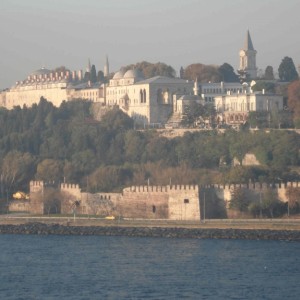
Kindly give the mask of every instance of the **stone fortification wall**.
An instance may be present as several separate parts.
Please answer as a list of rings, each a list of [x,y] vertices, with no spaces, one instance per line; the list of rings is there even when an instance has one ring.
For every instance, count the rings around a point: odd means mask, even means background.
[[[268,189],[272,189],[276,193],[279,200],[283,202],[287,202],[288,200],[287,195],[286,197],[286,192],[289,187],[300,187],[300,182],[289,182],[285,183],[278,183],[274,184],[260,183],[237,184],[227,184],[225,185],[215,184],[207,186],[203,186],[203,188],[214,188],[218,197],[226,202],[228,206],[231,199],[232,191],[237,188],[241,188],[249,190],[249,194],[259,199],[262,192]]]
[[[34,214],[43,214],[44,212],[44,200],[43,202],[44,194],[44,182],[42,181],[31,181],[30,184],[30,212]]]
[[[119,200],[121,196],[121,194],[117,193],[97,193],[93,194],[89,193],[82,193],[81,196],[81,203],[80,205],[82,214],[97,215],[102,216],[104,217],[114,215],[112,216],[117,216],[118,214],[117,209],[117,205]]]
[[[160,219],[168,219],[168,195],[165,187],[141,186],[137,186],[124,189],[122,197],[118,204],[118,211],[120,215],[126,218]]]
[[[122,198],[119,203],[118,209],[120,210],[120,214],[125,217],[134,218],[159,219],[184,220],[199,220],[200,216],[199,193],[198,186],[178,185],[172,186],[134,186],[124,189]]]
[[[31,208],[30,201],[28,200],[12,200],[14,201],[10,201],[8,205],[8,211],[13,212],[30,212]]]
[[[68,214],[72,213],[75,208],[75,207],[81,200],[81,190],[78,184],[68,184],[64,183],[60,185],[60,193],[61,209],[61,213],[64,214]]]

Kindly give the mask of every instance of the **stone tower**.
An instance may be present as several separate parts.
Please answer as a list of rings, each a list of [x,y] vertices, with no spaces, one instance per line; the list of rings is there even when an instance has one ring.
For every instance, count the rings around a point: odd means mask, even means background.
[[[104,71],[103,72],[105,77],[107,77],[109,74],[109,64],[108,57],[106,54],[106,59],[104,67]]]
[[[247,74],[247,78],[249,79],[253,79],[257,77],[256,56],[257,51],[254,49],[250,34],[248,29],[246,36],[246,38],[243,49],[241,49],[239,53],[240,59],[239,72],[241,73],[243,72]]]

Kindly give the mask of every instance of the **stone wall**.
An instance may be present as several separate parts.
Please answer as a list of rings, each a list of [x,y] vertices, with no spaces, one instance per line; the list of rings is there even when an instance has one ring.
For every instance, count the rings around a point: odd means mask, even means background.
[[[134,186],[123,190],[123,195],[119,203],[118,209],[120,210],[120,214],[130,218],[162,219],[181,220],[200,220],[200,214],[199,193],[198,186],[178,185],[172,186]]]
[[[300,182],[288,182],[286,183],[280,183],[274,184],[260,183],[238,184],[234,184],[228,185],[230,184],[223,185],[215,184],[207,186],[203,186],[202,188],[214,188],[218,197],[226,202],[228,206],[231,199],[231,194],[234,189],[239,188],[248,189],[250,194],[258,199],[262,193],[268,189],[272,189],[276,193],[279,200],[287,203],[288,199],[286,195],[286,190],[290,187],[300,187]]]
[[[44,203],[43,199],[44,193],[44,182],[40,181],[31,181],[30,184],[30,212],[34,214],[43,214],[44,212]]]
[[[112,215],[116,217],[143,219],[196,220],[200,220],[201,212],[201,208],[200,199],[205,191],[214,190],[217,197],[225,202],[227,209],[231,199],[232,191],[237,188],[247,189],[252,199],[259,200],[262,193],[268,189],[272,189],[277,195],[279,200],[283,202],[287,202],[286,190],[290,187],[300,187],[300,183],[296,182],[291,182],[283,184],[267,184],[255,183],[243,184],[221,185],[216,184],[198,187],[198,186],[181,185],[155,186],[134,186],[123,189],[122,193],[90,193],[82,192],[78,184],[62,184],[58,186],[51,184],[33,180],[30,184],[30,199],[28,211],[34,214],[56,213],[71,214],[75,211],[79,214],[98,215],[103,217]],[[10,211],[17,207],[12,205]]]
[[[30,212],[31,209],[31,205],[29,200],[12,200],[14,201],[10,201],[8,205],[8,211],[13,212]]]

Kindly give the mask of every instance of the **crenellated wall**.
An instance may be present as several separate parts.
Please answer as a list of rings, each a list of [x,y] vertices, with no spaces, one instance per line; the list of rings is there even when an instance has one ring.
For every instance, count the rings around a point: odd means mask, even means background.
[[[228,205],[231,199],[232,191],[237,188],[241,188],[246,189],[259,199],[261,193],[267,189],[271,189],[276,192],[279,200],[283,202],[287,202],[288,200],[286,194],[286,190],[290,187],[300,187],[300,182],[288,182],[286,183],[278,183],[274,184],[262,183],[235,184],[228,184],[224,185],[218,184],[214,184],[201,187],[204,188],[214,188],[216,193],[219,198],[225,201]]]
[[[44,212],[44,182],[42,181],[31,181],[30,184],[30,212],[34,214],[43,214]]]
[[[228,207],[233,190],[237,188],[242,188],[249,191],[249,195],[254,199],[260,199],[261,193],[268,189],[271,189],[276,192],[280,201],[287,202],[286,190],[290,187],[300,187],[300,182],[292,182],[275,184],[257,183],[223,185],[215,184],[202,186],[194,185],[139,186],[132,186],[123,189],[122,193],[90,193],[82,192],[79,185],[62,183],[58,186],[53,183],[45,183],[41,181],[32,181],[30,184],[30,200],[28,210],[34,214],[41,214],[53,212],[65,214],[70,214],[75,211],[79,214],[122,217],[127,218],[184,220],[200,220],[201,213],[200,196],[200,189],[202,198],[206,191],[214,190],[219,199],[224,200]]]
[[[181,220],[200,220],[200,215],[199,192],[198,186],[180,185],[173,185],[169,186],[132,186],[123,190],[123,195],[118,207],[122,216],[132,218],[162,219]]]

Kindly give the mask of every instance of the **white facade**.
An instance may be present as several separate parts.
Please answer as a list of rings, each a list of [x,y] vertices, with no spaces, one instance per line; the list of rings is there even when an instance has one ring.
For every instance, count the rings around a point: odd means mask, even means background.
[[[162,124],[166,122],[172,112],[173,106],[173,95],[178,94],[193,94],[193,83],[181,79],[158,76],[144,80],[142,74],[137,70],[129,70],[125,72],[121,70],[115,74],[106,89],[106,105],[110,106],[117,105],[126,113],[135,120],[136,123],[143,124]]]
[[[279,95],[271,94],[266,94],[263,92],[250,93],[245,92],[243,93],[233,94],[229,93],[223,96],[219,96],[215,98],[215,107],[220,120],[227,124],[242,124],[246,122],[249,112],[254,111],[279,111],[283,110],[283,97]]]
[[[238,93],[238,92],[242,93],[244,89],[243,85],[237,82],[235,83],[219,82],[221,83],[200,83],[199,86],[199,90],[202,98],[205,102],[206,103],[214,103],[214,100],[216,96],[225,95],[229,92],[234,93]]]
[[[82,82],[82,71],[74,72],[67,71],[55,72],[42,68],[29,75],[25,80],[16,82],[14,86],[0,93],[0,106],[6,107],[7,109],[11,109],[15,106],[20,106],[21,108],[25,105],[30,108],[34,104],[38,104],[41,97],[42,97],[53,103],[57,108],[64,101],[68,101],[72,99],[81,98],[96,102],[104,101],[103,98],[103,87],[100,83],[92,84],[88,82]]]

